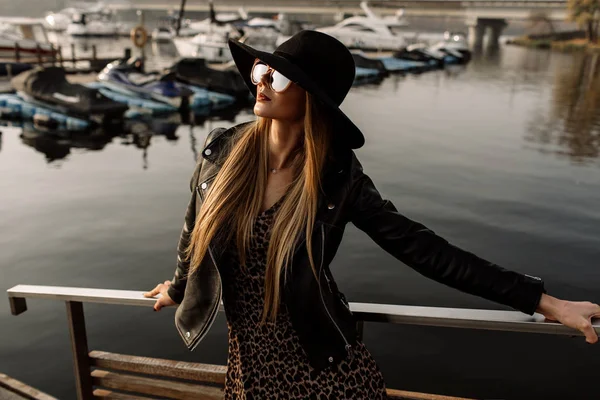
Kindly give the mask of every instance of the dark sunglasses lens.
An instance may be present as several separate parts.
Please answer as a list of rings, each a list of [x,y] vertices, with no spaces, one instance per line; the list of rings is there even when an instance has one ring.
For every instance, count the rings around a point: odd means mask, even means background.
[[[279,92],[280,92],[286,89],[290,83],[290,80],[283,75],[277,71],[273,71],[271,85],[274,91]]]
[[[258,84],[262,78],[262,76],[266,73],[268,69],[267,65],[266,65],[262,63],[258,63],[254,65],[254,66],[251,73],[251,79],[254,84]]]

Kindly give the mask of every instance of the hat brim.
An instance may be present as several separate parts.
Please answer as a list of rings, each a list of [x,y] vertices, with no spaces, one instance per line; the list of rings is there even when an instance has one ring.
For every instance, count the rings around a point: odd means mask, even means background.
[[[343,144],[353,149],[359,148],[363,146],[365,141],[363,134],[360,130],[345,114],[333,100],[308,76],[296,64],[280,55],[263,51],[257,50],[236,40],[229,39],[228,43],[234,61],[247,86],[254,97],[256,97],[256,87],[251,80],[251,71],[255,61],[257,58],[267,64],[310,93],[322,102],[331,112],[332,124],[336,142]]]

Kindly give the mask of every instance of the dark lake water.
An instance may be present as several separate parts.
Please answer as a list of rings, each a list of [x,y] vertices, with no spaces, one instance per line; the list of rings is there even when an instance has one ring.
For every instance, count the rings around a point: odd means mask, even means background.
[[[353,88],[342,107],[364,131],[367,141],[356,153],[383,196],[388,198],[406,215],[421,222],[455,244],[510,269],[543,277],[550,294],[567,299],[600,302],[600,111],[599,56],[571,55],[504,47],[498,53],[477,56],[466,68],[387,78],[381,84]],[[245,111],[197,122],[197,126],[181,125],[176,118],[133,127],[134,134],[105,133],[88,140],[55,140],[22,132],[20,128],[2,128],[0,161],[0,291],[18,284],[30,284],[139,290],[147,290],[174,274],[177,242],[189,194],[188,183],[199,148],[210,129],[253,119],[251,112]],[[365,342],[382,368],[388,387],[477,398],[534,399],[598,399],[597,379],[600,366],[600,345],[590,346],[582,338],[370,324],[365,324]],[[52,301],[28,301],[29,310],[18,318],[10,315],[7,297],[0,297],[0,371],[63,399],[75,399],[70,343],[64,303]],[[433,306],[504,309],[499,305],[450,289],[418,275],[374,244],[364,233],[350,225],[332,268],[349,301]],[[173,325],[173,308],[155,314],[150,308],[85,305],[90,349],[163,358],[225,364],[227,352],[226,324],[222,315],[194,353],[186,350]]]

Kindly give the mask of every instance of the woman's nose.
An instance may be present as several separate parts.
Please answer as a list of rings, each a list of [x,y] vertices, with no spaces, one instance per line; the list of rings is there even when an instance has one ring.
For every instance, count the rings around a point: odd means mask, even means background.
[[[270,74],[268,72],[262,75],[259,83],[261,83],[266,86],[268,87]]]

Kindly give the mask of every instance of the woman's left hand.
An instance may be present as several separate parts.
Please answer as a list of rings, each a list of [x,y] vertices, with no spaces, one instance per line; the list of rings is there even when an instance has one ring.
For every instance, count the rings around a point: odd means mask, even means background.
[[[545,316],[547,320],[558,321],[564,325],[581,331],[586,336],[586,342],[592,344],[598,342],[598,337],[592,325],[592,318],[600,318],[600,305],[589,302],[575,302],[562,300],[542,293],[542,297],[536,311]]]

